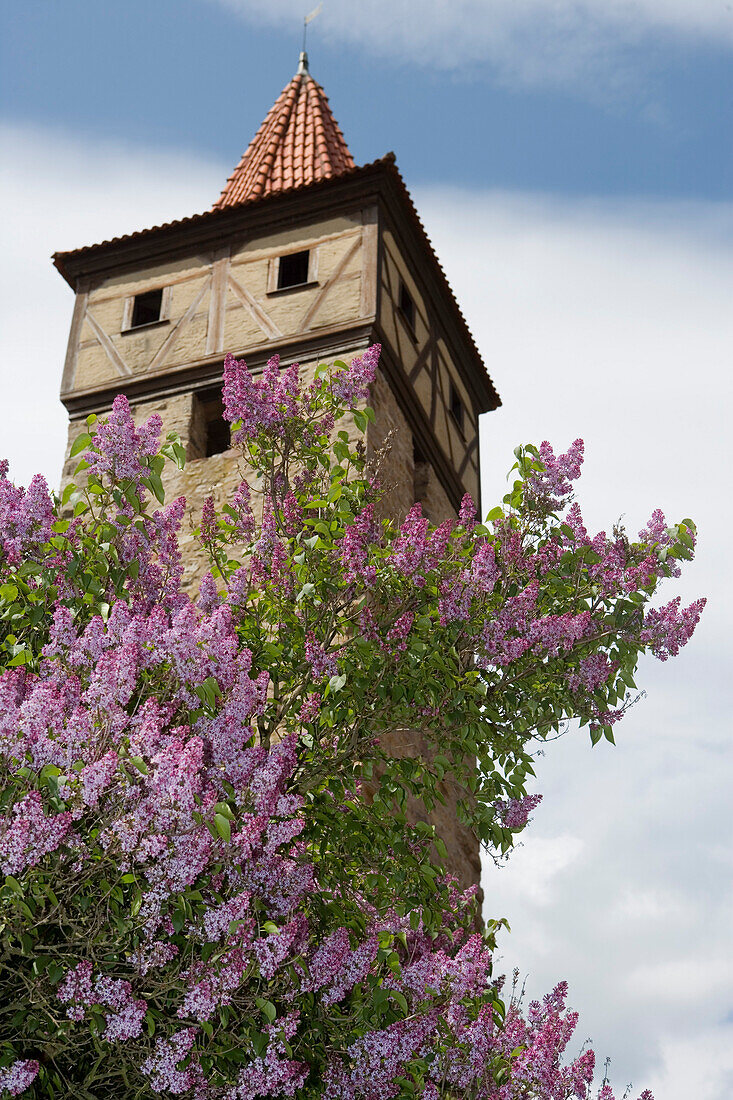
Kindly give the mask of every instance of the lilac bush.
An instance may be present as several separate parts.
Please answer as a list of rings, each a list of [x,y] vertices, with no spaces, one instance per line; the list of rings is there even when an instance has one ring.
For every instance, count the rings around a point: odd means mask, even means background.
[[[635,543],[621,530],[589,536],[571,492],[582,462],[582,442],[558,457],[548,444],[517,449],[513,489],[482,525],[467,497],[455,522],[432,527],[417,504],[400,525],[380,520],[379,458],[352,439],[374,416],[364,404],[380,353],[376,346],[351,363],[319,368],[310,384],[273,358],[259,379],[230,356],[224,367],[224,406],[249,476],[218,511],[209,498],[199,518],[199,549],[207,570],[197,592],[186,591],[178,539],[186,502],[164,503],[164,465],[186,459],[175,433],[162,442],[159,417],[136,428],[124,396],[75,443],[79,480],[55,500],[39,478],[24,492],[0,473],[0,987],[0,1093],[42,1098],[183,1096],[200,1100],[449,1098],[548,1100],[592,1095],[593,1051],[564,1059],[576,1025],[564,984],[526,1009],[492,968],[500,920],[480,923],[474,888],[462,892],[446,868],[452,856],[428,816],[451,793],[453,812],[497,858],[507,855],[540,799],[526,789],[537,747],[572,721],[609,740],[632,697],[639,654],[674,655],[691,635],[704,605],[649,607],[659,585],[693,555],[694,525],[668,526],[657,511]],[[426,747],[417,755],[388,754],[397,731],[419,729]]]

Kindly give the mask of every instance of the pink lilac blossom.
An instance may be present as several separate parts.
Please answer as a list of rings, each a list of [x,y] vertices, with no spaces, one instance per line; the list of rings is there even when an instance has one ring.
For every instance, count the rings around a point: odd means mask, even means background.
[[[202,579],[199,588],[199,594],[198,605],[205,614],[209,614],[222,602],[217,589],[216,582],[211,572],[207,572]]]
[[[259,539],[253,544],[250,560],[250,571],[253,582],[263,587],[268,582],[287,597],[293,594],[293,578],[287,562],[287,550],[277,532],[277,522],[271,499],[267,498],[264,507]]]
[[[373,344],[365,351],[362,356],[354,358],[345,370],[334,372],[331,379],[331,390],[334,400],[339,404],[349,408],[353,408],[360,402],[368,400],[369,388],[374,381],[381,351],[381,344]]]
[[[572,482],[580,476],[584,455],[584,444],[582,439],[576,439],[566,453],[555,457],[553,447],[545,440],[539,447],[540,460],[544,466],[544,470],[531,474],[525,484],[525,502],[530,506],[554,511],[563,507],[567,501],[572,491]]]
[[[232,520],[235,535],[246,542],[250,542],[256,530],[256,523],[251,504],[251,491],[247,480],[242,480],[232,496],[229,504],[225,506],[225,510]]]
[[[213,498],[210,494],[204,501],[202,511],[200,528],[201,534],[201,540],[204,546],[209,552],[213,552],[217,542],[219,533],[218,526],[218,520],[214,504]]]
[[[25,555],[31,554],[50,539],[55,518],[53,504],[45,479],[40,475],[35,475],[26,489],[16,486],[7,478],[8,463],[3,459],[0,463],[0,562],[3,554],[11,564],[19,564]]]
[[[527,824],[529,816],[542,800],[542,794],[537,795],[526,795],[519,799],[511,799],[507,802],[495,802],[494,806],[501,821],[508,829],[521,829]]]
[[[201,1022],[208,1021],[217,1009],[230,1003],[232,998],[243,982],[249,962],[249,954],[240,946],[231,949],[218,961],[207,966],[199,962],[182,976],[188,990],[177,1013],[179,1019],[189,1017]]]
[[[0,1069],[0,1092],[6,1092],[11,1096],[17,1096],[30,1088],[40,1071],[40,1066],[38,1061],[32,1059],[16,1060],[10,1067]]]
[[[579,663],[577,671],[568,676],[568,686],[572,692],[576,693],[582,689],[589,693],[593,692],[601,685],[606,682],[619,666],[618,662],[611,662],[605,653],[596,653],[582,659]]]
[[[344,569],[344,580],[348,583],[360,581],[368,587],[372,586],[376,579],[376,566],[369,563],[369,547],[378,541],[379,532],[374,515],[374,504],[367,504],[350,525],[346,525],[340,548],[341,561]]]
[[[393,546],[392,563],[397,572],[406,578],[410,578],[417,587],[424,587],[426,575],[437,566],[444,556],[448,540],[452,531],[452,524],[448,521],[431,532],[429,520],[422,514],[422,506],[418,501],[410,510],[401,527],[400,533]]]
[[[303,511],[293,491],[289,489],[282,500],[282,513],[284,528],[286,533],[289,537],[293,537],[302,529],[303,521]]]
[[[273,977],[286,960],[290,960],[305,948],[307,942],[308,920],[303,914],[298,914],[275,934],[257,940],[254,945],[254,953],[258,963],[261,976],[266,979]]]
[[[77,1022],[84,1018],[84,1008],[94,1005],[101,1005],[111,1010],[106,1016],[106,1026],[104,1037],[109,1041],[123,1041],[139,1036],[148,1006],[144,999],[133,997],[131,984],[125,980],[115,980],[102,976],[92,981],[92,964],[87,960],[83,960],[66,975],[57,992],[58,999],[67,1006],[67,1016]]]
[[[379,949],[379,943],[376,936],[369,936],[365,941],[343,958],[337,975],[322,995],[322,1001],[326,1006],[337,1002],[343,998],[354,986],[363,981],[370,971]]]
[[[661,661],[665,661],[671,656],[676,656],[681,648],[689,641],[698,623],[707,601],[703,598],[695,601],[686,608],[680,610],[681,597],[677,597],[661,608],[647,610],[644,619],[644,628],[641,635],[641,641],[650,647],[654,655]]]
[[[337,672],[337,663],[335,654],[327,651],[317,640],[313,634],[309,634],[305,643],[305,657],[314,680],[320,680],[327,676],[334,676]]]
[[[200,1088],[205,1082],[201,1068],[194,1059],[184,1070],[176,1068],[191,1052],[198,1028],[187,1028],[178,1032],[168,1039],[157,1039],[152,1055],[141,1065],[142,1072],[150,1079],[151,1087],[157,1092],[169,1091],[175,1095],[180,1095],[193,1089]]]
[[[388,632],[386,638],[387,646],[393,653],[397,654],[403,652],[407,649],[407,642],[414,620],[414,614],[411,612],[405,612],[396,620],[394,624]]]
[[[249,371],[244,360],[238,361],[231,355],[227,355],[224,364],[224,381],[223,394],[225,418],[232,423],[240,421],[240,426],[231,439],[234,443],[254,438],[261,432],[266,431],[275,435],[283,435],[285,421],[296,416],[298,399],[300,395],[299,368],[295,363],[284,372],[280,371],[279,356],[275,355],[268,361],[260,379],[256,379]]]
[[[67,811],[50,816],[45,814],[40,793],[32,790],[15,803],[12,810],[13,818],[0,821],[0,867],[4,874],[18,875],[27,868],[38,865],[45,856],[54,851],[69,837],[73,815]]]
[[[298,719],[301,724],[305,725],[316,720],[320,711],[322,701],[320,695],[315,693],[306,697],[302,705],[298,715]]]
[[[341,969],[345,959],[350,952],[349,934],[345,928],[339,928],[326,939],[317,949],[310,960],[308,970],[308,977],[304,980],[302,988],[307,991],[316,991],[331,982]]]
[[[462,499],[459,511],[458,522],[460,526],[464,527],[467,532],[473,530],[476,524],[477,512],[476,506],[470,494],[466,493]]]
[[[137,480],[145,472],[142,460],[157,453],[162,421],[159,415],[155,414],[138,430],[135,425],[127,398],[119,394],[114,400],[110,414],[98,425],[93,437],[94,451],[86,452],[91,469],[100,476],[106,474],[118,481]]]
[[[160,940],[156,940],[136,948],[131,954],[130,961],[141,976],[147,975],[151,970],[161,968],[178,956],[179,952],[178,946],[172,943],[166,943]]]
[[[294,1036],[299,1020],[299,1014],[296,1010],[266,1029],[269,1038],[266,1055],[255,1059],[241,1071],[237,1086],[223,1094],[222,1100],[258,1100],[262,1097],[294,1096],[296,1090],[304,1084],[310,1070],[306,1064],[293,1060],[286,1045]]]

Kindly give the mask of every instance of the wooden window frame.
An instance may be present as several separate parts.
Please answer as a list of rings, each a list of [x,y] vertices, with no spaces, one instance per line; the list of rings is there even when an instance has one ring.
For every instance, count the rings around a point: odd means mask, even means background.
[[[318,248],[308,246],[288,249],[276,256],[270,258],[268,268],[267,296],[290,294],[318,284]],[[288,287],[278,288],[280,258],[287,256],[306,251],[309,255],[307,281]]]
[[[136,294],[129,296],[124,299],[121,333],[133,333],[170,323],[170,311],[172,292],[172,288],[169,284],[162,287],[153,285],[140,290]],[[135,299],[143,295],[158,290],[162,290],[160,315],[157,320],[142,325],[132,326],[132,321]]]

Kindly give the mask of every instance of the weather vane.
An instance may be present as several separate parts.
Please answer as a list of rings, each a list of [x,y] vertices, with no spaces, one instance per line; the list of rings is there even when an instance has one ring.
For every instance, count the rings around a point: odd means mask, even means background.
[[[300,62],[300,69],[306,72],[308,71],[308,62],[306,49],[307,31],[308,26],[321,12],[323,4],[319,3],[309,14],[304,17],[303,36],[303,41]]]

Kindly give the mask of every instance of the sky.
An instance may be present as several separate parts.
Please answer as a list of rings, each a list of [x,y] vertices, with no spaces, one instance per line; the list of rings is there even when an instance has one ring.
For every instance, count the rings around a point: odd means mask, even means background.
[[[673,662],[644,661],[638,680],[647,693],[618,728],[617,746],[590,747],[586,734],[570,731],[538,760],[536,790],[544,796],[522,846],[504,869],[485,869],[486,913],[510,919],[498,969],[520,968],[532,996],[567,978],[580,1020],[575,1048],[589,1036],[615,1087],[652,1088],[658,1100],[729,1100],[733,1092],[733,987],[730,669],[730,454],[733,258],[733,5],[723,0],[372,0],[328,0],[309,30],[311,70],[324,87],[358,164],[393,150],[504,403],[482,421],[482,476],[487,510],[501,497],[516,443],[547,438],[560,448],[582,435],[588,457],[578,493],[589,527],[607,529],[620,518],[633,535],[658,506],[672,519],[693,516],[700,530],[698,557],[663,598],[708,596],[709,602],[694,640]],[[261,0],[5,0],[0,3],[0,205],[1,452],[22,484],[37,470],[58,482],[67,418],[57,398],[73,295],[48,261],[51,253],[207,209],[295,66],[307,3]]]

